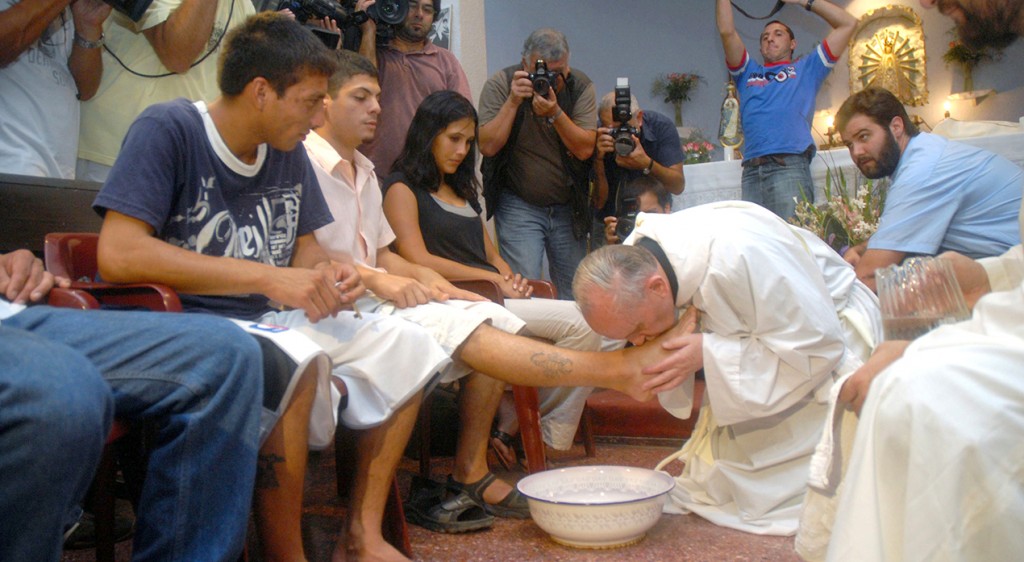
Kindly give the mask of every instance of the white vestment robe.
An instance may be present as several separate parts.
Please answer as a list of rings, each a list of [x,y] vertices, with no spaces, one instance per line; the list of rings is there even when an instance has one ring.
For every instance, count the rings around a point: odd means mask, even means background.
[[[979,300],[969,321],[940,327],[914,341],[902,356],[873,381],[862,411],[827,553],[828,560],[913,561],[972,561],[1020,560],[1024,555],[1024,282],[1024,262],[1019,244],[1001,257],[982,259],[994,292]]]
[[[662,246],[677,282],[676,305],[680,310],[692,304],[700,310],[706,392],[701,412],[692,436],[679,454],[685,465],[665,511],[678,513],[694,512],[717,524],[757,534],[791,535],[796,532],[802,500],[807,490],[808,465],[825,423],[829,388],[839,375],[856,370],[882,335],[877,299],[842,258],[813,234],[791,225],[757,205],[743,202],[723,202],[696,207],[668,215],[641,214],[628,245],[647,237]],[[658,395],[661,403],[673,416],[688,418],[692,406],[692,378],[679,388]]]

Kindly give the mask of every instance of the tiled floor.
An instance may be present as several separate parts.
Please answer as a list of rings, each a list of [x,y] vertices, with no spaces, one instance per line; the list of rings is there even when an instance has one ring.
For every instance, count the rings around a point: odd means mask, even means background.
[[[798,557],[792,553],[792,537],[761,537],[718,527],[694,515],[664,515],[644,540],[635,545],[620,549],[599,551],[573,549],[556,544],[531,521],[499,519],[491,530],[461,535],[443,535],[410,525],[410,537],[415,559],[427,561],[527,561],[531,560],[560,561],[618,560],[641,561],[666,560],[695,561],[798,561]],[[305,544],[310,561],[329,561],[337,531],[342,524],[345,510],[335,494],[333,449],[311,456],[307,484],[303,528]],[[577,464],[611,464],[652,467],[675,449],[667,446],[609,444],[598,442],[596,458],[586,458],[580,445],[552,460],[553,467]],[[408,485],[409,473],[418,469],[415,461],[407,460],[402,464],[399,482],[404,492]],[[442,479],[450,470],[450,459],[440,458],[433,463],[433,478]],[[90,550],[66,554],[62,560],[68,562],[82,562],[94,560]],[[119,545],[119,561],[129,559],[128,542]],[[521,472],[504,475],[511,480],[521,477]],[[669,465],[670,473],[680,468]],[[253,560],[260,559],[253,550]]]

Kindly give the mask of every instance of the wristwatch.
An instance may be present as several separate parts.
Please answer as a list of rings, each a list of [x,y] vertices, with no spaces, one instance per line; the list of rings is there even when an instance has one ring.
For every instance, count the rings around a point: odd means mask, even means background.
[[[642,172],[644,176],[646,176],[650,175],[653,169],[655,162],[652,157],[649,164],[646,168],[644,168]]]
[[[87,40],[76,32],[73,39],[74,44],[85,49],[96,49],[103,46],[105,36],[102,32],[99,39],[95,41]]]

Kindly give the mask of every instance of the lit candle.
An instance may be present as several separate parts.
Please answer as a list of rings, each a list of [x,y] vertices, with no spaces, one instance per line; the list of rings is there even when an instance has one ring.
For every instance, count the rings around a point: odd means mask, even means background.
[[[951,104],[949,100],[945,101],[943,106],[944,110],[944,117],[946,118],[950,118],[951,114],[950,115]]]

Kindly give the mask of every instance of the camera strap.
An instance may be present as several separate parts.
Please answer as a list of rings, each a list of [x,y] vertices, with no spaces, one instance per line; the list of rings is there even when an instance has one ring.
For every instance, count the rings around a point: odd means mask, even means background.
[[[762,17],[753,16],[740,7],[734,2],[730,2],[737,11],[749,19],[758,20],[764,20],[770,18],[780,11],[785,4],[782,0],[777,0],[776,4],[768,14]]]

